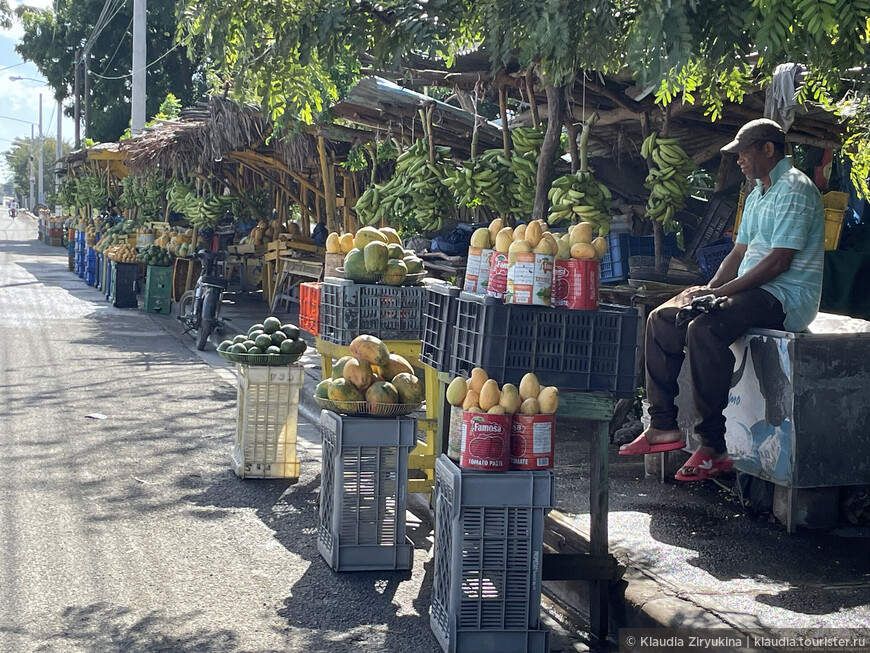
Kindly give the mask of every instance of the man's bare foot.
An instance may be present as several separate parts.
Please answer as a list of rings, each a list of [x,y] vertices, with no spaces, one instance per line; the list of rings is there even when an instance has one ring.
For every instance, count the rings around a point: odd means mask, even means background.
[[[681,469],[676,473],[675,478],[682,481],[704,480],[708,478],[713,478],[733,468],[733,462],[727,452],[717,454],[712,447],[700,446]]]
[[[682,433],[678,429],[672,430],[662,430],[651,427],[649,427],[632,442],[620,447],[619,453],[622,455],[644,455],[683,448],[686,445],[682,438]]]

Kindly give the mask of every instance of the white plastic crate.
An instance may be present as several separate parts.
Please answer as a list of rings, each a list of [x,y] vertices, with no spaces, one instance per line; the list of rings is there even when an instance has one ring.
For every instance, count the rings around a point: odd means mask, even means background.
[[[540,623],[541,573],[544,517],[555,504],[555,485],[552,471],[515,471],[496,474],[462,470],[443,454],[436,460],[434,570],[429,624],[445,653],[546,653],[549,649],[549,633]]]
[[[413,563],[413,545],[406,536],[405,520],[408,474],[408,458],[410,451],[416,444],[417,422],[415,418],[406,416],[394,418],[346,417],[324,409],[321,414],[321,430],[323,447],[318,538],[318,549],[325,561],[336,571],[403,570],[410,569]]]
[[[299,479],[300,467],[296,452],[299,391],[304,381],[304,369],[296,364],[285,366],[257,366],[238,363],[238,406],[236,440],[231,457],[232,469],[240,477]]]

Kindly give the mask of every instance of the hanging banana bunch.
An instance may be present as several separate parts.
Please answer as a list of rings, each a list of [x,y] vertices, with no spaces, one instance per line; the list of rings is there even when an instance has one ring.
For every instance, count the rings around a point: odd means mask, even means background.
[[[565,175],[554,180],[548,195],[551,205],[548,221],[550,225],[557,225],[580,221],[592,223],[598,230],[598,236],[605,236],[609,233],[611,218],[609,211],[612,197],[611,192],[606,185],[595,180],[591,172],[581,170],[574,174]]]
[[[654,131],[644,141],[641,148],[641,154],[646,158],[651,158],[656,167],[651,168],[644,184],[651,192],[645,217],[665,224],[672,223],[676,212],[685,207],[685,202],[691,191],[687,176],[694,170],[694,163],[679,144],[679,140],[675,138],[662,138]]]
[[[544,138],[544,133],[536,128],[524,127],[511,130],[512,148],[512,154],[509,163],[513,176],[513,182],[510,187],[510,192],[512,203],[510,211],[519,220],[531,220],[536,192],[538,162],[541,148]]]

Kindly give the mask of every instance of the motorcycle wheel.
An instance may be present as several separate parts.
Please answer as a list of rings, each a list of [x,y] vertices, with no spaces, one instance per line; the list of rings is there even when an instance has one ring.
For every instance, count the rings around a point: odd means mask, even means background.
[[[194,313],[195,291],[191,290],[183,294],[178,303],[178,313],[179,319],[183,321],[187,327],[196,328],[197,326]]]
[[[202,314],[199,327],[196,338],[196,349],[200,351],[204,350],[210,335],[215,325],[217,308],[217,298],[213,291],[206,291],[204,298],[203,296]]]

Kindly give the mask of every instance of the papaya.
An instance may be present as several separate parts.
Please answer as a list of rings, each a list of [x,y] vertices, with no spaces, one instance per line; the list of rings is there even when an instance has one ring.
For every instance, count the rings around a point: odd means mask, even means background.
[[[361,391],[364,391],[372,384],[374,375],[368,362],[354,358],[351,358],[345,365],[343,371],[343,377]]]
[[[328,389],[333,380],[334,379],[325,379],[317,384],[315,391],[315,397],[327,399],[328,397]]]
[[[382,411],[377,410],[379,406],[392,405],[399,403],[399,395],[397,389],[389,382],[375,382],[365,391],[365,398],[368,405],[368,409],[370,413],[377,414]]]
[[[449,404],[456,406],[462,406],[468,391],[467,380],[461,377],[455,377],[448,386],[446,392],[446,398]]]
[[[381,274],[386,270],[389,258],[388,249],[386,244],[378,241],[371,241],[363,248],[365,268],[370,273]]]
[[[355,239],[356,247],[362,250],[371,242],[379,242],[386,245],[388,241],[386,236],[377,229],[376,228],[367,226],[360,229],[356,234]]]
[[[519,387],[519,391],[520,397],[524,400],[531,398],[537,399],[541,389],[540,384],[534,373],[529,372],[522,377]]]
[[[353,358],[352,356],[344,356],[337,361],[333,366],[332,371],[332,379],[343,378],[343,373],[344,367],[347,362]]]
[[[557,387],[550,386],[542,389],[538,397],[538,401],[540,412],[543,414],[554,414],[558,408],[559,392]]]
[[[378,230],[386,237],[388,244],[396,244],[401,247],[402,244],[401,239],[396,231],[391,227],[382,227]]]
[[[488,379],[484,384],[479,394],[479,406],[485,411],[489,411],[489,409],[499,404],[501,397],[497,382],[493,379]]]
[[[415,256],[406,256],[403,260],[407,268],[407,274],[417,274],[425,272],[422,260]]]
[[[404,250],[400,244],[391,243],[387,245],[389,259],[395,259],[402,260],[406,256]]]
[[[339,378],[331,381],[327,391],[328,395],[328,399],[334,402],[339,410],[353,411],[357,406],[346,402],[355,402],[364,401],[364,396],[362,392],[350,382],[343,378]]]
[[[365,334],[359,336],[352,341],[349,347],[351,354],[357,358],[365,361],[372,365],[377,365],[382,368],[390,362],[390,353],[385,344],[379,339],[370,335]]]
[[[405,372],[414,375],[414,369],[408,361],[400,355],[391,353],[388,362],[380,366],[382,372],[381,372],[385,379],[391,380],[398,374]]]
[[[404,282],[408,272],[407,264],[400,260],[391,259],[387,261],[386,269],[381,276],[382,282],[388,285],[395,286],[399,286]]]
[[[340,238],[338,234],[333,232],[328,235],[325,245],[327,253],[340,253],[341,251]]]
[[[392,384],[397,390],[402,403],[411,404],[421,403],[424,399],[424,387],[420,380],[415,375],[403,372],[392,378]]]
[[[345,277],[354,281],[375,281],[379,275],[370,273],[366,268],[364,255],[363,252],[357,249],[352,249],[346,254],[344,262],[344,273]]]

